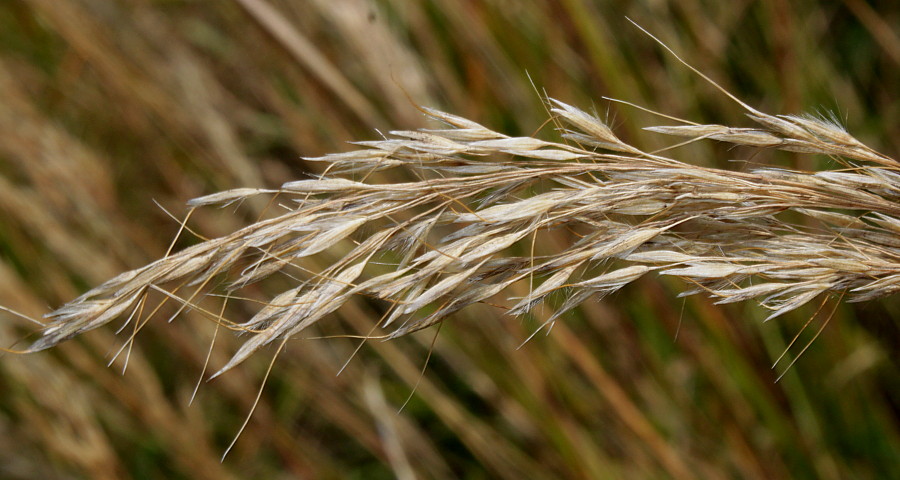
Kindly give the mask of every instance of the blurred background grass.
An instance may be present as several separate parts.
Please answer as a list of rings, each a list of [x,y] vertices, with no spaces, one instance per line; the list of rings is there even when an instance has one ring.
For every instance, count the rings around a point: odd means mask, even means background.
[[[738,107],[676,62],[624,19],[629,16],[750,105],[770,113],[835,111],[853,134],[887,155],[900,155],[900,5],[892,1],[586,1],[234,0],[6,0],[0,3],[0,303],[36,317],[116,274],[162,256],[179,227],[154,201],[180,216],[189,198],[236,186],[275,186],[321,168],[300,158],[350,149],[346,141],[378,138],[380,131],[425,126],[413,103],[443,108],[509,134],[534,134],[548,117],[529,80],[555,98],[608,115],[623,139],[651,148],[665,141],[639,130],[660,120],[600,99],[613,96],[698,122],[748,124]],[[105,366],[126,338],[106,329],[69,342],[52,351],[24,357],[5,355],[0,365],[0,478],[771,478],[889,478],[900,470],[900,386],[897,300],[840,307],[827,328],[779,383],[774,381],[835,305],[832,298],[776,370],[769,368],[817,306],[763,325],[764,312],[756,305],[713,306],[706,298],[676,299],[682,284],[652,279],[640,282],[601,302],[590,302],[551,332],[517,348],[543,320],[510,318],[488,305],[463,312],[440,329],[426,373],[420,376],[436,330],[389,342],[368,342],[340,376],[335,375],[359,342],[342,338],[293,340],[279,359],[246,430],[223,463],[219,459],[249,410],[274,350],[202,386],[192,406],[188,404],[214,332],[210,322],[189,313],[168,324],[164,313],[140,332],[124,376],[121,361]],[[308,335],[367,334],[385,306],[360,300]],[[252,206],[234,212],[211,209],[194,215],[191,226],[208,236],[223,235],[259,214]],[[748,159],[754,152],[726,150],[712,143],[681,148],[672,154],[685,161],[743,170],[747,164],[712,160]],[[808,168],[834,168],[828,160],[763,154],[752,161]],[[2,313],[0,338],[9,346],[35,327]],[[221,366],[240,341],[220,334],[210,362]],[[249,318],[253,305],[233,305],[231,319]],[[415,393],[401,414],[396,412],[415,386]]]

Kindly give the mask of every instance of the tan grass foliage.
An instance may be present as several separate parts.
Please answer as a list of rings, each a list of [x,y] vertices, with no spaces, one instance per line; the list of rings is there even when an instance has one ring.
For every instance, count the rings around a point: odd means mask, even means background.
[[[679,276],[690,285],[683,295],[703,293],[724,304],[754,299],[771,310],[770,319],[795,309],[824,294],[840,295],[853,302],[887,296],[900,289],[900,163],[864,146],[833,120],[809,116],[772,116],[743,105],[755,128],[691,124],[647,127],[652,132],[743,146],[829,156],[836,170],[809,172],[762,167],[743,172],[699,167],[623,142],[596,116],[557,100],[547,102],[563,142],[508,136],[461,117],[427,108],[422,111],[441,127],[391,133],[389,138],[356,143],[364,149],[307,159],[326,163],[328,175],[286,183],[279,189],[238,188],[190,200],[190,208],[235,204],[266,194],[279,212],[221,238],[209,239],[110,280],[47,315],[50,323],[27,351],[38,351],[122,317],[141,325],[154,310],[147,300],[156,291],[167,301],[199,311],[228,328],[248,334],[243,345],[216,375],[233,367],[264,346],[293,337],[359,295],[385,302],[386,313],[377,326],[390,328],[389,339],[425,328],[474,303],[499,301],[510,314],[523,315],[553,297],[555,312],[543,325],[548,326],[587,299],[600,298],[647,274]],[[201,303],[211,296],[240,302],[248,288],[277,274],[289,277],[294,286],[263,303],[252,319],[226,319]],[[377,183],[378,172],[398,168],[412,174],[416,180],[403,183]],[[535,252],[542,236],[554,233],[570,240],[559,250]],[[504,298],[504,290],[518,282],[530,282],[530,293],[523,298]],[[332,254],[329,267],[317,271],[304,262],[309,256]]]

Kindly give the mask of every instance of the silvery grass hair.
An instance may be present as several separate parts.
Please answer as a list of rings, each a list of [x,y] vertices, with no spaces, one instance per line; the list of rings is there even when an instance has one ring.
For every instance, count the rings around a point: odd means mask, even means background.
[[[387,314],[378,322],[392,338],[436,324],[465,307],[499,297],[516,282],[530,282],[528,295],[507,300],[510,315],[525,315],[553,295],[562,298],[544,327],[588,299],[603,297],[650,273],[683,277],[690,286],[682,295],[705,293],[723,304],[755,299],[777,317],[827,293],[864,302],[900,290],[900,163],[863,145],[832,119],[807,116],[768,115],[723,92],[742,106],[756,126],[745,128],[690,123],[649,127],[648,131],[696,140],[709,139],[736,145],[828,156],[844,168],[816,173],[772,168],[741,172],[694,166],[623,142],[602,119],[562,102],[548,99],[552,119],[566,142],[507,136],[462,117],[426,108],[421,110],[444,128],[391,132],[391,138],[356,143],[363,149],[309,159],[327,164],[325,176],[286,183],[276,190],[238,188],[190,200],[190,208],[229,205],[260,194],[277,197],[283,212],[222,237],[208,240],[111,279],[45,316],[50,321],[27,351],[38,351],[122,317],[139,325],[150,294],[157,291],[184,308],[204,311],[198,300],[213,294],[241,301],[240,290],[280,273],[291,279],[293,287],[271,298],[249,319],[237,322],[207,311],[216,322],[247,334],[245,343],[215,375],[232,368],[266,345],[285,341],[334,312],[357,294],[387,302]],[[379,184],[369,181],[371,173],[402,168],[419,179],[406,183]],[[553,253],[534,253],[534,243],[556,231],[572,241]],[[339,258],[324,269],[314,271],[306,260],[327,251]]]

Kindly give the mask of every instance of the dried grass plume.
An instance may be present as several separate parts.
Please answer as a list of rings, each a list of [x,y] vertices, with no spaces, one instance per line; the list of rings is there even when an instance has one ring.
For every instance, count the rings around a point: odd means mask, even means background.
[[[220,238],[210,239],[109,280],[47,315],[49,323],[27,351],[40,351],[121,317],[140,325],[156,310],[147,301],[157,291],[165,302],[203,311],[220,324],[246,334],[244,344],[217,374],[233,367],[264,346],[296,336],[359,294],[385,303],[387,314],[377,322],[395,337],[436,324],[469,305],[490,300],[504,302],[511,316],[526,314],[555,294],[558,301],[547,326],[586,300],[605,296],[648,274],[676,276],[687,280],[685,295],[703,293],[724,304],[754,299],[771,310],[770,319],[797,308],[823,294],[838,294],[850,301],[864,301],[892,294],[900,288],[900,163],[863,145],[832,119],[807,116],[768,115],[736,100],[746,109],[752,128],[688,123],[647,127],[649,132],[750,147],[828,156],[840,168],[816,173],[763,167],[743,173],[697,166],[623,142],[599,117],[554,99],[547,102],[563,142],[507,136],[467,119],[425,107],[422,111],[444,127],[391,133],[388,139],[358,142],[359,150],[309,159],[326,164],[326,176],[290,182],[271,190],[240,188],[190,200],[191,209],[236,204],[254,196],[270,196],[279,213]],[[244,289],[277,276],[290,279],[292,287],[265,301],[253,318],[229,321],[200,303],[213,295],[240,302]],[[407,183],[378,184],[378,171],[403,168],[414,180]],[[554,251],[535,251],[543,236],[562,232],[571,242]],[[530,282],[526,297],[507,299],[503,292],[517,282]],[[307,259],[327,254],[336,259],[323,269],[312,269]]]

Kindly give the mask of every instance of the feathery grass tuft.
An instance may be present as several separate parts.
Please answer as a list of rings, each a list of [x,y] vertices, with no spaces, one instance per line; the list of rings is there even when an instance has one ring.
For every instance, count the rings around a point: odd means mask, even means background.
[[[399,222],[417,223],[448,197],[364,224],[329,248],[285,265],[280,272],[231,290],[246,268],[263,258],[256,246],[200,288],[174,267],[119,315],[119,320],[41,354],[2,357],[0,364],[0,478],[409,478],[546,478],[891,478],[899,467],[897,298],[850,305],[829,294],[762,326],[764,296],[716,307],[705,292],[676,300],[677,293],[701,287],[659,271],[693,267],[674,263],[698,252],[652,249],[654,238],[630,253],[524,277],[485,302],[454,313],[450,322],[392,341],[363,340],[430,317],[449,296],[439,296],[418,311],[360,292],[280,349],[266,348],[214,382],[198,382],[223,365],[253,333],[231,334],[262,310],[273,312],[325,278],[320,276],[368,237]],[[737,97],[764,113],[834,112],[852,135],[896,160],[900,147],[900,112],[895,90],[900,81],[900,3],[832,2],[596,2],[245,0],[230,2],[121,2],[32,0],[0,3],[0,306],[0,336],[8,346],[37,327],[26,322],[121,273],[261,221],[302,208],[292,198],[328,203],[332,192],[280,194],[277,187],[328,165],[299,160],[347,150],[346,139],[376,139],[373,129],[415,130],[429,125],[414,104],[430,105],[476,121],[512,137],[533,136],[582,149],[638,158],[598,164],[610,171],[632,162],[650,162],[636,149],[692,164],[752,174],[752,164],[867,175],[821,156],[642,131],[641,127],[694,125],[599,101],[602,94],[706,124],[728,125],[734,134],[770,131],[743,115],[752,111],[709,88],[622,17],[633,18]],[[542,180],[446,204],[445,214],[463,215],[544,195],[529,205],[611,181],[601,173]],[[461,222],[407,230],[369,260],[352,288],[413,261],[466,224]],[[775,218],[800,228],[780,236],[818,232],[839,238],[827,249],[860,242],[838,231],[876,228],[864,210],[809,208],[775,213]],[[566,227],[539,229],[491,256],[534,258],[521,268],[537,268],[597,230],[579,219]],[[395,168],[370,174],[327,172],[326,178],[379,186],[479,176],[447,161],[461,173]],[[602,276],[588,287],[602,288],[654,268],[603,302],[590,299],[556,321],[552,334],[517,347],[576,293],[573,285]],[[555,131],[532,132],[552,115],[531,85],[603,118],[565,127],[584,136],[562,141]],[[608,237],[674,224],[639,197],[619,200]],[[209,199],[230,207],[197,207],[178,235],[168,212],[184,216],[184,200],[238,187],[249,188]],[[514,161],[540,167],[550,161],[501,155],[457,154],[481,169]],[[656,237],[681,240],[704,219],[705,211]],[[253,414],[224,463],[219,460],[252,409]],[[445,271],[420,292],[479,263]],[[462,280],[450,297],[488,284]],[[893,169],[875,162],[849,159],[861,168]],[[774,282],[754,277],[731,289]],[[774,379],[801,353],[780,383]],[[583,168],[588,157],[561,164]],[[375,328],[399,310],[385,330]],[[473,274],[487,274],[493,258]],[[785,350],[784,366],[770,368]],[[264,375],[277,351],[277,366]]]
[[[363,149],[306,160],[326,163],[328,175],[285,183],[279,190],[240,188],[197,198],[187,204],[192,208],[233,205],[261,195],[269,196],[280,212],[223,237],[208,240],[114,278],[47,315],[50,324],[27,350],[38,351],[122,317],[143,324],[149,294],[156,292],[186,308],[208,312],[208,317],[248,336],[242,346],[215,375],[231,369],[264,346],[293,337],[359,295],[386,302],[386,314],[378,323],[393,338],[434,325],[473,303],[502,301],[510,314],[524,315],[560,291],[562,300],[541,328],[549,326],[587,299],[600,298],[647,274],[679,276],[689,284],[683,295],[703,293],[722,303],[755,300],[770,310],[769,320],[795,309],[824,294],[842,295],[851,303],[885,296],[900,290],[900,163],[863,145],[833,121],[807,116],[773,116],[746,107],[755,127],[692,124],[646,127],[651,132],[698,140],[709,139],[745,147],[774,149],[830,157],[841,169],[811,172],[762,167],[743,172],[699,167],[623,142],[597,117],[552,98],[547,102],[564,143],[529,137],[511,137],[455,115],[425,108],[423,112],[444,127],[396,132],[381,140],[357,142]],[[251,319],[227,320],[203,308],[199,301],[213,294],[238,301],[250,287],[279,274],[291,278],[294,286],[266,302]],[[569,243],[557,251],[531,253],[542,236],[566,231]],[[419,179],[404,183],[377,183],[375,173],[400,168]],[[531,282],[528,296],[504,300],[504,291],[516,282]],[[336,258],[325,269],[313,270],[305,260],[328,252]]]

